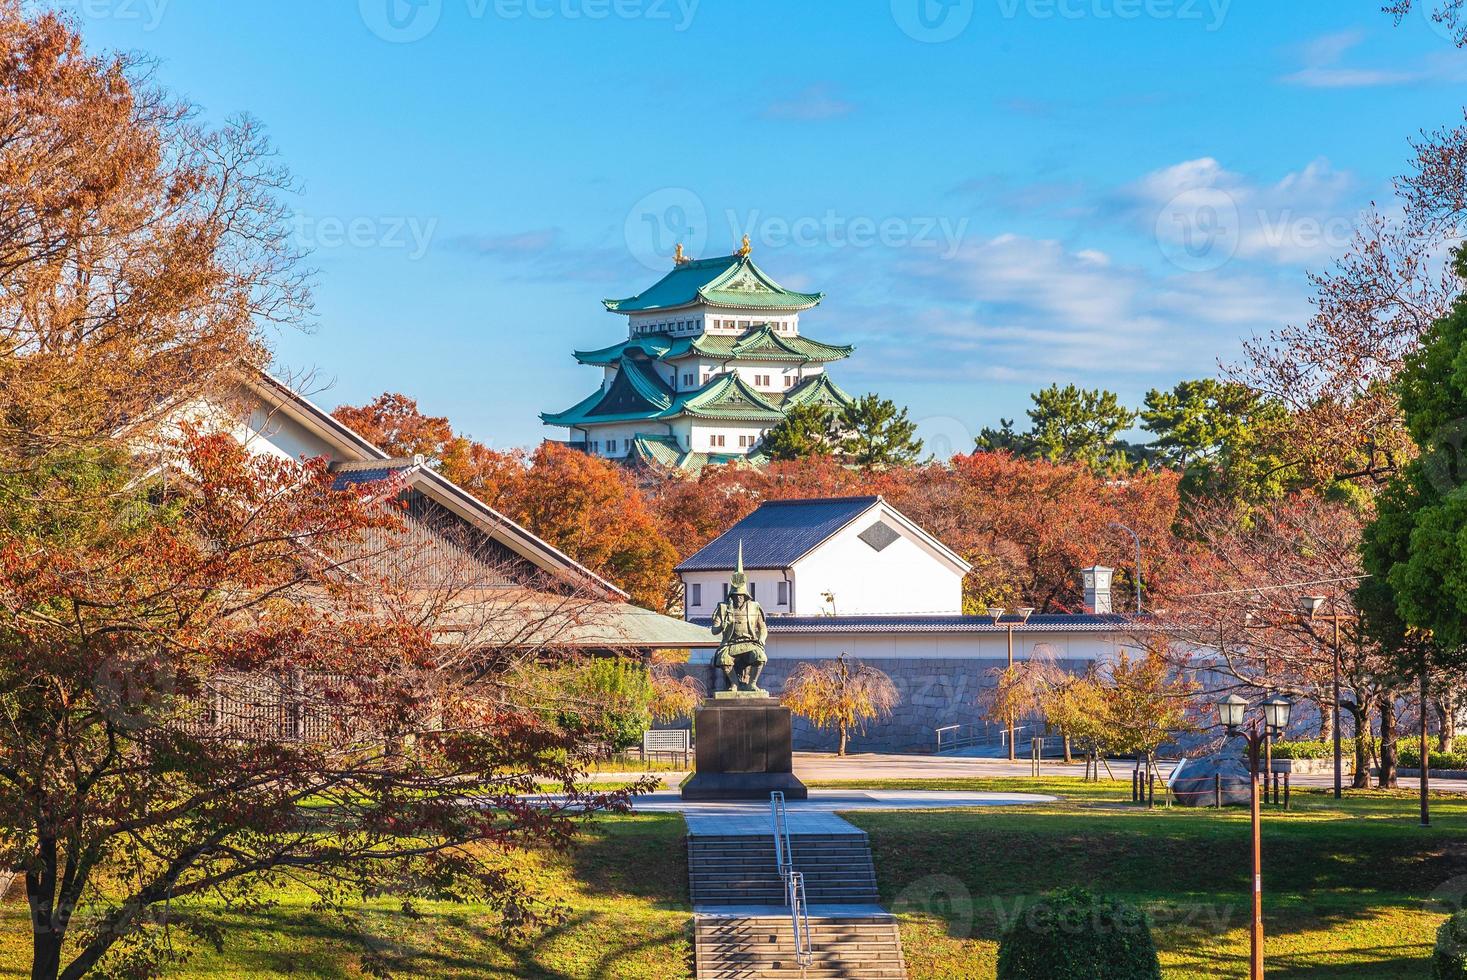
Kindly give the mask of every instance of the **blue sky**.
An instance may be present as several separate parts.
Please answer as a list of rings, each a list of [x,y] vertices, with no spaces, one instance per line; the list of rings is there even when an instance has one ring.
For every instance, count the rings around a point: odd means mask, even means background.
[[[398,389],[492,446],[531,445],[548,433],[536,416],[583,398],[598,378],[569,352],[616,341],[625,321],[601,310],[600,298],[633,294],[660,276],[678,239],[695,255],[726,254],[747,231],[759,263],[788,286],[829,294],[802,322],[810,336],[859,346],[834,375],[851,392],[874,390],[909,406],[933,448],[967,449],[979,427],[1023,413],[1029,392],[1054,381],[1109,387],[1136,403],[1147,388],[1215,372],[1247,336],[1308,316],[1306,272],[1344,249],[1361,206],[1390,200],[1390,178],[1405,169],[1412,134],[1460,121],[1467,61],[1418,13],[1397,28],[1372,0],[463,0],[65,0],[93,46],[144,51],[160,59],[160,79],[218,119],[245,110],[262,120],[302,185],[296,231],[320,272],[315,330],[277,337],[281,364],[315,373],[328,406]]]

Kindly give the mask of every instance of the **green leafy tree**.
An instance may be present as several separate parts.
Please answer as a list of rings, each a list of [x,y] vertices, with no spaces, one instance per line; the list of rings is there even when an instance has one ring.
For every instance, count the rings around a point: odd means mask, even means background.
[[[784,418],[767,432],[761,444],[761,451],[772,460],[791,461],[832,454],[836,448],[839,438],[836,414],[833,409],[823,404],[814,403],[794,406],[786,413]]]
[[[1030,396],[1034,406],[1026,412],[1032,425],[1028,432],[1016,432],[1011,420],[1003,420],[999,430],[984,428],[977,440],[978,449],[991,451],[1002,450],[1022,456],[1058,462],[1064,461],[1081,462],[1098,469],[1112,468],[1125,463],[1125,445],[1116,438],[1135,421],[1136,413],[1121,404],[1115,393],[1101,389],[1081,389],[1070,383],[1063,387],[1052,385]]]
[[[1298,475],[1285,459],[1277,435],[1286,418],[1286,410],[1277,402],[1267,401],[1245,385],[1208,378],[1181,382],[1169,390],[1152,389],[1146,396],[1140,419],[1142,428],[1156,436],[1155,442],[1144,447],[1156,462],[1183,471],[1182,493],[1192,498],[1204,492],[1249,502],[1281,497]]]
[[[990,452],[1006,452],[1019,457],[1030,458],[1034,457],[1034,442],[1031,434],[1018,432],[1014,426],[1014,420],[1001,418],[999,429],[984,427],[977,438],[976,445],[979,450]]]
[[[1367,614],[1366,626],[1386,643],[1399,642],[1409,628],[1430,632],[1439,662],[1448,667],[1462,663],[1467,642],[1467,491],[1463,490],[1467,466],[1462,453],[1467,440],[1467,303],[1459,298],[1451,312],[1427,331],[1422,347],[1409,357],[1397,385],[1407,427],[1421,454],[1401,469],[1378,499],[1375,518],[1363,534],[1362,552],[1365,568],[1373,577],[1360,591]],[[1466,270],[1461,252],[1456,258],[1459,275]]]
[[[868,394],[859,398],[841,412],[837,423],[841,433],[839,444],[841,452],[851,463],[866,468],[910,466],[919,462],[924,442],[915,437],[916,424],[908,419],[908,410],[874,394]]]

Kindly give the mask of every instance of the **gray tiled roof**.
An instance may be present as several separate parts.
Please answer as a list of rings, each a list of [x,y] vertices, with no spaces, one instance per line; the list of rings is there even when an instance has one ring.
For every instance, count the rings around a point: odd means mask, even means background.
[[[678,566],[677,572],[730,570],[735,568],[739,545],[742,540],[745,567],[751,569],[785,569],[880,501],[878,496],[766,501],[760,507]]]
[[[402,471],[405,467],[376,467],[367,469],[357,469],[338,471],[334,473],[333,488],[340,491],[350,486],[382,482],[393,477]]]
[[[770,633],[927,633],[1008,632],[1009,619],[997,624],[990,616],[932,615],[907,615],[841,616],[769,616],[767,622]],[[1147,620],[1135,621],[1130,617],[1117,614],[1034,614],[1025,624],[1014,623],[1015,632],[1106,632],[1145,629],[1153,625]],[[694,620],[704,626],[708,620]]]

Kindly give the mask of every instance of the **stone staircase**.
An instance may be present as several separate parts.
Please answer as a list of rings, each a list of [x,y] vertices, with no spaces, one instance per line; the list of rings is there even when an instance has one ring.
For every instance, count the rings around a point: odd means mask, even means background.
[[[688,851],[691,898],[695,904],[727,905],[781,905],[784,900],[783,884],[775,862],[772,834],[688,836]],[[877,888],[869,841],[863,832],[851,834],[800,834],[791,836],[792,865],[803,873],[807,900],[810,904],[876,904]]]
[[[783,908],[770,908],[767,914],[734,915],[725,913],[699,914],[695,922],[696,980],[731,980],[735,978],[758,978],[762,980],[848,978],[863,980],[903,980],[907,977],[896,921],[876,908],[864,915],[823,915],[823,909],[812,909],[809,921],[815,962],[802,970],[794,959],[791,920]]]
[[[694,944],[697,980],[782,980],[788,978],[875,980],[903,980],[907,977],[896,920],[877,904],[877,888],[868,835],[833,814],[790,813],[790,865],[804,877],[813,962],[803,969],[796,960],[793,928],[775,858],[774,843],[767,815],[703,820],[689,816],[688,852],[690,889],[695,911]]]

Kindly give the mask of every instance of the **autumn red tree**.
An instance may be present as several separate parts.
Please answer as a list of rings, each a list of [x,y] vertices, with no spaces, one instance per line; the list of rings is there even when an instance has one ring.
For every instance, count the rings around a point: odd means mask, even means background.
[[[1139,474],[1125,480],[1108,480],[1083,465],[1021,459],[1005,453],[982,452],[954,457],[947,467],[931,466],[908,474],[904,485],[889,488],[893,503],[976,566],[965,588],[970,612],[991,604],[1032,606],[1042,611],[1077,611],[1081,604],[1078,569],[1099,562],[1127,570],[1135,566],[1134,547],[1128,534],[1109,525],[1118,521],[1134,529],[1142,539],[1146,589],[1161,595],[1171,589],[1178,541],[1171,528],[1179,509],[1178,474],[1168,471]]]
[[[577,739],[501,682],[524,663],[562,655],[555,637],[590,612],[589,599],[534,581],[487,596],[469,587],[485,573],[421,551],[427,537],[409,532],[391,486],[338,490],[325,464],[254,456],[198,418],[231,424],[228,393],[267,359],[262,329],[303,318],[310,301],[281,196],[292,184],[252,121],[203,128],[192,108],[155,89],[132,59],[89,55],[64,19],[0,1],[0,508],[0,868],[21,870],[32,919],[32,977],[149,976],[187,949],[168,932],[193,929],[212,942],[221,937],[199,899],[245,905],[286,880],[317,888],[326,912],[366,895],[482,899],[499,911],[498,926],[531,924],[541,910],[503,855],[521,847],[567,844],[573,811],[529,802],[542,779],[563,782],[593,810],[623,804],[627,794],[579,794],[574,785],[586,761]]]
[[[242,362],[261,365],[268,355],[260,342],[266,324],[297,323],[308,311],[309,283],[292,243],[283,193],[293,186],[255,122],[240,118],[216,130],[198,126],[191,109],[148,83],[145,69],[133,57],[88,55],[75,31],[54,13],[27,15],[20,0],[0,0],[0,311],[0,449],[13,467],[50,452],[92,448],[108,442],[123,428],[141,430],[167,416],[179,402],[209,392]]]
[[[478,599],[476,574],[452,575],[440,554],[419,553],[387,486],[337,490],[324,462],[298,463],[250,454],[230,437],[191,433],[143,466],[131,453],[69,459],[6,478],[4,499],[46,501],[4,509],[10,531],[0,548],[0,692],[8,722],[0,727],[0,865],[23,868],[34,928],[33,977],[79,977],[95,969],[141,977],[175,955],[156,929],[204,924],[187,912],[196,896],[247,902],[258,890],[287,880],[318,882],[327,909],[375,894],[472,898],[499,908],[507,927],[535,921],[527,890],[494,854],[517,848],[568,843],[572,810],[530,802],[540,779],[565,784],[576,809],[621,806],[626,794],[583,794],[575,787],[586,761],[575,735],[495,681],[556,650],[555,626],[585,614],[586,600],[567,594],[546,613]],[[498,641],[510,631],[537,638],[508,649]]]
[[[670,602],[676,553],[628,471],[616,464],[548,441],[534,452],[508,500],[508,514],[535,533],[628,591],[636,602],[654,608],[665,608]]]
[[[663,610],[673,601],[671,583],[676,554],[630,472],[614,463],[548,442],[532,454],[496,451],[454,431],[448,418],[424,415],[414,399],[389,392],[362,406],[341,406],[332,415],[387,452],[402,456],[421,455],[452,481],[626,591],[641,605]]]

